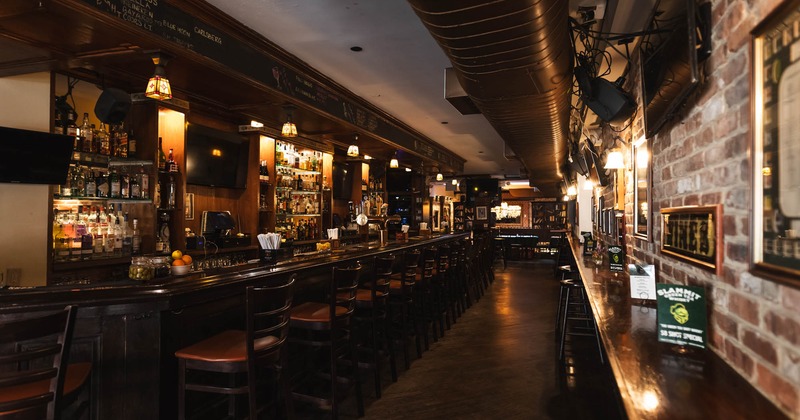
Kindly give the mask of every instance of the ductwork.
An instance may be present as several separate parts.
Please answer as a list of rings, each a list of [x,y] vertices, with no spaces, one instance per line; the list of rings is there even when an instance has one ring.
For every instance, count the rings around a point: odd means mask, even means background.
[[[449,58],[460,82],[466,93],[525,166],[531,177],[531,183],[547,194],[558,194],[561,177],[561,166],[566,159],[572,75],[572,59],[568,20],[568,2],[563,0],[408,0],[411,6]]]

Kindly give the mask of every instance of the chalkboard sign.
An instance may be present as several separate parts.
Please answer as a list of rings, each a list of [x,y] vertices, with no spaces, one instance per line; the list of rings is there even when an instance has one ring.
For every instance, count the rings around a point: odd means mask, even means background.
[[[702,287],[664,284],[656,284],[657,299],[658,337],[659,342],[671,343],[683,346],[687,345],[701,348],[705,348],[707,333],[706,304],[705,291]]]
[[[463,160],[431,141],[424,141],[372,111],[342,97],[319,81],[286,66],[240,39],[213,26],[162,0],[82,0],[88,5],[180,46],[217,62],[239,73],[284,93],[316,109],[352,124],[417,154],[437,161],[454,169],[458,172],[463,171]]]

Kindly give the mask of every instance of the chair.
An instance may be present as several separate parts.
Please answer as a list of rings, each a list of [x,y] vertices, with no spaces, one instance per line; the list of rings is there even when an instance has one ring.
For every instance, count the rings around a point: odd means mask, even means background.
[[[374,257],[371,279],[363,284],[357,291],[356,298],[356,310],[353,317],[357,324],[360,341],[370,343],[358,346],[359,352],[359,365],[372,370],[374,378],[375,394],[377,399],[381,399],[381,389],[380,362],[383,349],[387,349],[393,382],[397,382],[397,372],[394,347],[390,341],[390,324],[388,314],[389,309],[390,285],[390,278],[395,260],[395,255]],[[369,353],[366,358],[360,357],[361,353]]]
[[[67,364],[76,311],[73,306],[67,306],[62,310],[48,315],[9,321],[0,323],[0,380],[0,415],[3,419],[30,418],[60,419],[65,412],[66,402],[75,397],[87,382],[91,369],[91,363],[81,363]]]
[[[340,384],[355,387],[359,417],[364,415],[364,406],[351,321],[356,305],[356,295],[362,268],[360,264],[354,267],[340,268],[336,267],[332,268],[326,302],[308,302],[298,305],[291,310],[290,323],[292,329],[290,342],[307,349],[305,360],[309,365],[317,352],[327,360],[318,366],[311,366],[300,379],[306,379],[295,388],[293,395],[295,400],[310,403],[319,408],[330,410],[332,418],[337,419],[341,401],[344,397],[342,390],[338,389]],[[317,395],[314,377],[325,378],[325,386],[329,391],[328,395]],[[350,372],[345,371],[349,365]]]
[[[186,391],[195,391],[209,393],[223,394],[228,396],[228,414],[235,418],[236,395],[247,394],[248,400],[249,418],[256,418],[258,414],[257,398],[258,368],[275,371],[283,398],[286,417],[293,417],[293,410],[288,385],[288,375],[286,371],[288,353],[284,344],[288,335],[289,313],[292,303],[295,274],[285,284],[273,287],[247,286],[245,300],[246,330],[228,330],[174,352],[179,364],[178,408],[180,420],[186,419]],[[225,385],[209,380],[209,373],[227,374],[229,380]],[[246,373],[246,384],[236,384],[236,374]]]

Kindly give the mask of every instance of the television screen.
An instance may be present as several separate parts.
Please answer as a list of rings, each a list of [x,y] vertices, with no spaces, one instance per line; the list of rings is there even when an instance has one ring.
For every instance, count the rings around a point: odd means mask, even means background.
[[[601,159],[592,142],[588,140],[585,140],[583,149],[584,153],[584,158],[587,163],[589,170],[589,177],[596,185],[603,186],[607,186],[609,182],[605,169],[603,169]]]
[[[248,162],[249,148],[248,141],[238,134],[220,131],[190,123],[187,128],[186,151],[186,170],[187,184],[232,188],[245,188]]]
[[[352,200],[352,194],[353,172],[349,164],[342,162],[333,162],[332,169],[332,191],[334,199],[348,200]]]
[[[0,127],[0,182],[11,183],[46,184],[57,185],[65,183],[71,158],[74,138],[69,136],[4,127]]]
[[[654,15],[640,46],[641,52],[641,73],[646,133],[648,137],[654,136],[663,125],[677,114],[688,96],[698,85],[698,45],[696,33],[697,27],[695,17],[696,9],[695,0],[659,0],[656,5]]]
[[[386,184],[388,193],[395,192],[401,192],[412,191],[413,187],[413,172],[408,172],[403,168],[389,168],[386,173]]]

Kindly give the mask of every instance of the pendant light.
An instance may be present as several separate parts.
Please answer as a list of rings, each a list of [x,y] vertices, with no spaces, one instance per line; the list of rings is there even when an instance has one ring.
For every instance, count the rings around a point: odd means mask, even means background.
[[[624,168],[624,160],[623,156],[621,152],[616,150],[609,153],[607,157],[606,163],[603,169],[620,169]]]
[[[357,144],[358,138],[358,137],[357,133],[354,137],[354,142],[350,145],[349,146],[347,152],[347,156],[352,157],[358,157],[360,153],[359,148]]]
[[[390,168],[399,168],[399,162],[397,158],[397,154],[396,151],[390,161]]]
[[[284,137],[297,137],[298,133],[296,125],[292,121],[292,111],[294,110],[294,106],[288,105],[283,107],[283,108],[287,115],[287,119],[285,123],[284,123],[282,127],[281,134]]]
[[[443,181],[443,174],[441,173],[437,173],[436,178],[437,181]]]
[[[166,76],[165,69],[168,59],[166,55],[156,51],[151,57],[152,60],[156,67],[153,75],[149,80],[145,92],[145,96],[153,99],[162,100],[168,100],[172,98],[171,87],[169,80]]]

